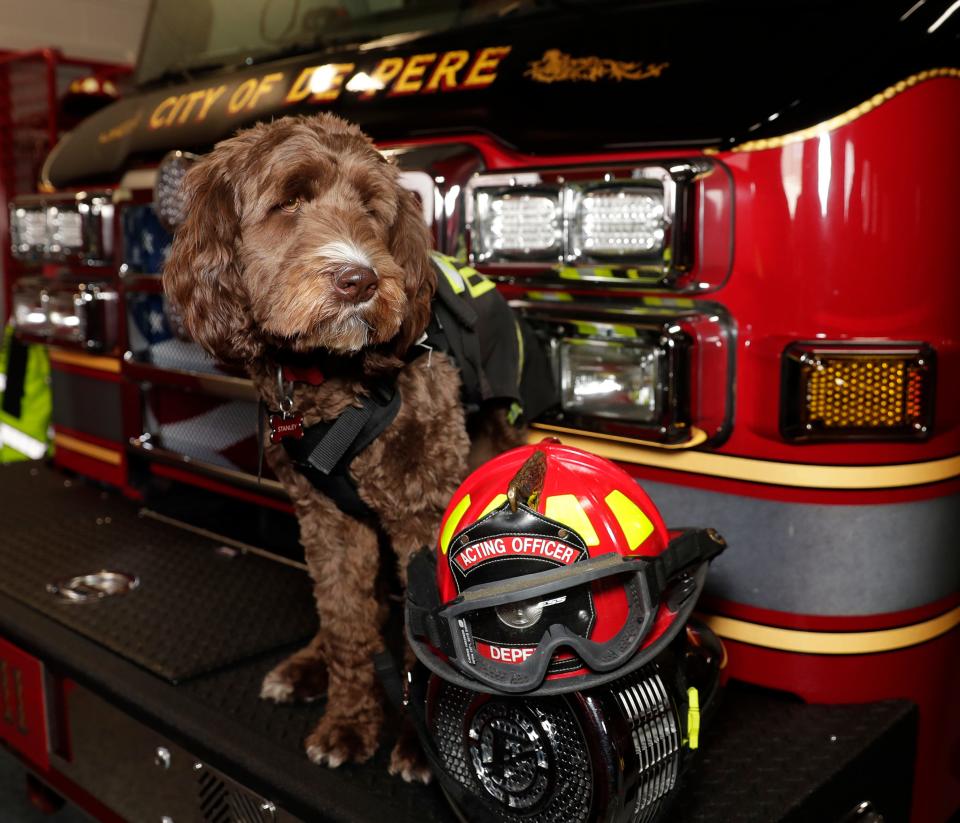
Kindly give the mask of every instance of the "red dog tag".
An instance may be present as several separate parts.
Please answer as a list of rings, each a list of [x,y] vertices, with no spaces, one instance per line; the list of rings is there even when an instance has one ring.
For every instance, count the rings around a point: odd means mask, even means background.
[[[303,419],[302,415],[285,415],[281,412],[270,412],[269,416],[270,434],[270,442],[276,444],[286,439],[302,439],[304,435]]]

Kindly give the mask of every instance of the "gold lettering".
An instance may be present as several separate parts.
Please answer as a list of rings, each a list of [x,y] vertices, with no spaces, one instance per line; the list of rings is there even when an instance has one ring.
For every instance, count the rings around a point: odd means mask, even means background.
[[[417,93],[423,84],[423,77],[427,67],[436,60],[436,53],[431,54],[417,54],[409,58],[403,71],[392,87],[390,95],[399,95]]]
[[[280,81],[284,76],[282,72],[276,72],[267,75],[261,78],[257,87],[249,103],[248,108],[253,109],[256,105],[261,97],[271,91],[276,83]]]
[[[242,109],[248,105],[258,86],[258,82],[256,78],[250,78],[239,85],[232,94],[228,102],[228,113],[232,115],[239,113]]]
[[[397,75],[403,67],[405,59],[397,57],[388,57],[380,61],[370,76],[372,81],[370,89],[360,94],[361,98],[370,98],[380,90],[386,87]]]
[[[165,127],[169,127],[173,125],[186,99],[186,95],[181,95],[177,98],[177,102],[166,118],[164,124]]]
[[[222,96],[226,89],[226,85],[222,85],[214,89],[205,89],[206,96],[196,119],[200,123],[206,118],[212,105]]]
[[[444,53],[435,68],[429,80],[423,89],[424,93],[436,92],[438,89],[447,90],[455,89],[457,85],[456,73],[464,67],[469,59],[469,52],[464,50],[456,50]]]
[[[98,135],[98,143],[105,144],[120,139],[128,135],[136,128],[139,123],[142,112],[138,110],[135,115],[106,131],[102,132]]]
[[[179,124],[183,124],[187,122],[196,102],[197,102],[206,95],[206,90],[203,89],[193,92],[188,95],[185,106],[183,108],[177,121]]]
[[[171,96],[163,100],[153,111],[149,119],[149,124],[151,129],[158,129],[164,126],[164,122],[167,114],[166,109],[169,107],[175,107],[179,99],[177,96]]]
[[[512,49],[508,46],[502,47],[492,47],[481,49],[462,84],[462,88],[478,88],[488,86],[493,83],[497,76],[497,69],[500,61],[506,57]]]
[[[333,101],[340,95],[345,78],[353,71],[355,63],[347,64],[329,64],[319,67],[312,76],[310,88],[314,92],[312,100],[317,101]]]
[[[304,68],[289,91],[285,99],[285,103],[290,104],[302,101],[310,94],[310,81],[314,71],[319,67],[312,66]]]

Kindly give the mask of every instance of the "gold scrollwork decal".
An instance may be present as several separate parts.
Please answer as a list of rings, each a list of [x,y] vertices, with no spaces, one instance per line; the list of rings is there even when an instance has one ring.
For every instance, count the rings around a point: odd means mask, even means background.
[[[594,56],[574,57],[557,49],[550,49],[545,51],[542,58],[530,63],[525,75],[539,83],[551,83],[564,81],[581,82],[595,82],[601,79],[608,79],[617,81],[630,80],[641,80],[660,76],[670,64],[666,62],[658,63],[628,62],[602,58]]]

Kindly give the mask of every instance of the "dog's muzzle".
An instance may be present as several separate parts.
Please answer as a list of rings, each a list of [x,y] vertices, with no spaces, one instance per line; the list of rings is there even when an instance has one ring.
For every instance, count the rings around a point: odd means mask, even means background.
[[[341,269],[334,275],[333,284],[338,295],[343,301],[358,304],[369,301],[374,295],[378,287],[379,276],[372,268],[356,266]]]

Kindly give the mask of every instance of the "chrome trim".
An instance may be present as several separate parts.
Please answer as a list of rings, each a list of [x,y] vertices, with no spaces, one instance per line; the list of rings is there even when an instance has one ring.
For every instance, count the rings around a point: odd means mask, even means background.
[[[147,382],[157,385],[171,386],[191,391],[196,391],[220,398],[258,402],[259,395],[248,378],[238,377],[201,372],[167,369],[135,361],[133,353],[128,351],[124,356],[123,373],[125,377],[140,382]]]
[[[145,433],[140,436],[129,438],[128,451],[147,460],[183,469],[248,490],[260,493],[266,496],[286,501],[290,500],[282,485],[278,481],[266,478],[258,479],[255,475],[214,465],[152,444],[150,433]]]
[[[429,228],[443,215],[438,215],[437,210],[438,203],[442,203],[442,197],[433,178],[425,171],[411,170],[413,171],[401,171],[398,176],[399,185],[419,197],[424,221]]]

